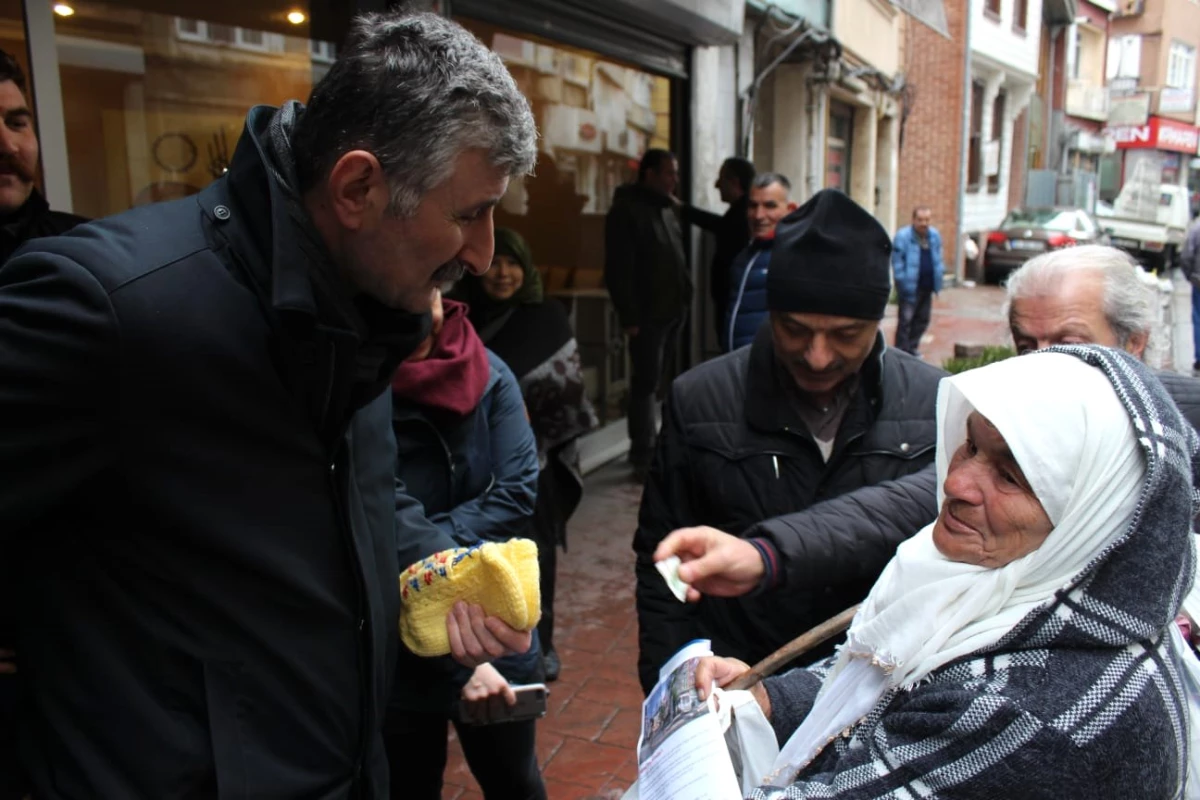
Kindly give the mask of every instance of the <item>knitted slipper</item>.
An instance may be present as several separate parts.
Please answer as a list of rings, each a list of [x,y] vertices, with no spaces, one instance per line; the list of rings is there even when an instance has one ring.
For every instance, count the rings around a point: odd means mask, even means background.
[[[400,576],[401,609],[398,628],[404,644],[417,656],[430,657],[449,654],[451,650],[445,619],[456,601],[480,605],[488,615],[497,617],[516,630],[527,631],[535,627],[540,618],[539,576],[536,543],[526,539],[513,539],[500,543],[490,542],[440,552],[408,567]]]

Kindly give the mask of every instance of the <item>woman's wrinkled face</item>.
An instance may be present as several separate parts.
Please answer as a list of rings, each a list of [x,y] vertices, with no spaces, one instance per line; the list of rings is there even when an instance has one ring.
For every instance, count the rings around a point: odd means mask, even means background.
[[[967,419],[967,440],[952,456],[944,486],[945,500],[933,530],[933,541],[938,550],[950,560],[992,568],[999,568],[1037,549],[1045,541],[1054,526],[1035,495],[1002,435],[986,418],[974,411]]]
[[[496,254],[492,260],[490,269],[479,278],[484,291],[493,299],[499,301],[509,300],[521,287],[524,279],[524,270],[519,262],[513,257],[506,255]]]

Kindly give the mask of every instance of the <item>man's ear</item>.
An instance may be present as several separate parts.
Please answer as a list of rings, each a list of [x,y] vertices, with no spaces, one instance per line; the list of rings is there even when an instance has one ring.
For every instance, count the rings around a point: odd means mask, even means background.
[[[1130,336],[1125,346],[1125,350],[1140,360],[1144,360],[1146,347],[1148,343],[1149,335],[1148,331],[1138,331]]]
[[[787,210],[788,208],[789,213],[796,210],[799,207],[797,202],[793,201],[789,201],[787,205]]]
[[[336,217],[343,228],[356,231],[373,224],[387,208],[388,202],[387,184],[380,163],[374,154],[363,150],[353,150],[342,155],[333,166],[328,178],[329,203]]]

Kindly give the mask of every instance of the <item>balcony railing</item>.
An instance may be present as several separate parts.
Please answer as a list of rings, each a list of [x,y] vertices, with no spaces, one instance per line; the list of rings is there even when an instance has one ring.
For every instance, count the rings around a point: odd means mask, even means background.
[[[1066,114],[1100,121],[1105,121],[1108,115],[1109,97],[1107,88],[1081,81],[1072,80],[1068,82],[1066,98]]]

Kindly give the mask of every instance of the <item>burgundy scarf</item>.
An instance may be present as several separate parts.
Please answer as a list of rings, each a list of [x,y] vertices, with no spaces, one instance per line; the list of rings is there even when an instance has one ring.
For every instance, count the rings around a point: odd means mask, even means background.
[[[467,318],[467,306],[459,302],[443,299],[444,319],[440,333],[435,338],[433,349],[426,359],[402,363],[395,372],[392,381],[392,391],[407,401],[429,408],[447,411],[459,416],[465,416],[474,411],[482,398],[490,375],[490,367],[485,347]]]

